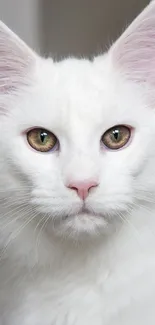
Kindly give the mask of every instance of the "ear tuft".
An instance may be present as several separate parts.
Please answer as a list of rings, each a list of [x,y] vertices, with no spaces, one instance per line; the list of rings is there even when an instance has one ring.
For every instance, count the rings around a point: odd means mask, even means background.
[[[138,83],[146,83],[151,84],[155,86],[155,0],[153,0],[144,10],[133,22],[111,48],[110,51],[114,64],[118,66],[125,75],[128,78]]]
[[[26,76],[35,58],[35,55],[31,49],[17,36],[4,24],[0,21],[0,95],[9,93],[16,90],[23,85],[25,85],[27,82]]]

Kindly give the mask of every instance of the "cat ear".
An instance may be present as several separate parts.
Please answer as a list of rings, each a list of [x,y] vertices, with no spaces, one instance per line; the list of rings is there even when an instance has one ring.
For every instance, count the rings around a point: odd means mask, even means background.
[[[9,93],[17,89],[21,86],[27,84],[28,80],[27,79],[27,75],[31,65],[35,58],[35,55],[31,49],[17,36],[4,24],[0,21],[0,95],[4,94]]]
[[[133,22],[111,48],[110,51],[112,59],[115,65],[118,65],[121,70],[129,79],[141,84],[146,82],[151,85],[155,86],[155,1],[153,0],[144,10]]]

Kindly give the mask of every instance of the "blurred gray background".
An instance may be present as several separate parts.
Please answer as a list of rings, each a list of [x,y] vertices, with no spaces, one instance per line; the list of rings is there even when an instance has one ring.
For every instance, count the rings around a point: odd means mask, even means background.
[[[50,54],[59,58],[69,55],[84,56],[90,56],[105,50],[121,33],[125,26],[129,24],[132,20],[149,2],[149,0],[0,0],[0,19],[2,20],[14,31],[33,48],[38,52],[45,55],[49,55]]]

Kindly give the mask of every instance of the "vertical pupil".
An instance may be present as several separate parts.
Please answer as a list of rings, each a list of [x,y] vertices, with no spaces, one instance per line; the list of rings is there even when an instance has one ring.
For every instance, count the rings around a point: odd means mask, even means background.
[[[45,140],[47,136],[47,133],[45,132],[41,132],[40,135],[41,142],[44,143]]]
[[[113,131],[113,135],[116,141],[117,140],[119,139],[119,130],[117,129]]]

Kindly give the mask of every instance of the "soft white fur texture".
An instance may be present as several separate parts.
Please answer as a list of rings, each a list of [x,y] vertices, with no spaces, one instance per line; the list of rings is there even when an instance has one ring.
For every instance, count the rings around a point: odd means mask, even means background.
[[[150,4],[106,54],[91,61],[71,58],[58,62],[41,58],[32,51],[1,22],[0,26],[0,325],[155,325],[155,133],[155,0]],[[26,140],[26,131],[37,126],[51,131],[58,137],[60,144],[59,150],[41,154],[31,149]],[[100,140],[106,129],[119,124],[129,125],[133,127],[132,139],[127,147],[117,151],[106,150]],[[75,191],[66,187],[69,182],[94,180],[100,184],[91,190],[85,202],[86,212],[80,212],[84,204]]]

